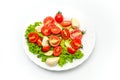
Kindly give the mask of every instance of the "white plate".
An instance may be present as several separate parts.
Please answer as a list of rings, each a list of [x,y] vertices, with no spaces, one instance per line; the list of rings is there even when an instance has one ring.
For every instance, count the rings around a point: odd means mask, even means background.
[[[46,64],[44,63],[46,62],[41,62],[41,60],[35,56],[35,55],[30,52],[29,53],[28,47],[26,43],[25,37],[23,35],[24,40],[23,38],[23,45],[25,52],[30,59],[36,64],[41,67],[48,70],[57,71],[68,70],[76,67],[81,64],[89,57],[92,52],[93,48],[94,50],[95,40],[95,36],[94,27],[93,27],[89,25],[85,22],[86,20],[86,16],[82,14],[76,10],[75,10],[71,12],[71,9],[66,11],[66,9],[62,9],[61,11],[62,11],[64,16],[69,18],[73,18],[73,17],[77,18],[80,22],[80,26],[81,24],[80,29],[82,30],[86,30],[85,36],[84,34],[82,41],[83,45],[83,50],[82,50],[84,54],[84,55],[81,59],[75,60],[74,59],[73,63],[68,63],[63,66],[64,67],[59,67],[58,65],[54,67],[51,67]],[[41,18],[37,19],[39,18],[36,18],[31,20],[30,19],[28,23],[30,23],[26,26],[25,27],[25,31],[28,25],[37,21],[42,21],[44,17],[49,15],[54,16],[55,14],[58,10],[54,10],[54,11],[47,13],[48,12],[43,12],[43,14],[39,13],[41,14],[36,14],[34,15],[39,15],[35,17],[40,17],[41,15]],[[45,13],[47,14],[44,14]],[[25,32],[24,33],[25,35]]]

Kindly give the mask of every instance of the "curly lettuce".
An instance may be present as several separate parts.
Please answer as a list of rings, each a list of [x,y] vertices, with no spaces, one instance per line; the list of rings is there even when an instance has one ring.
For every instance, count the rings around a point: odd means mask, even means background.
[[[67,50],[67,46],[66,48],[65,43],[66,41],[69,45],[71,41],[70,39],[66,40],[62,40],[60,46],[61,44],[62,50],[62,54],[60,55],[60,59],[58,63],[60,67],[61,65],[61,67],[68,62],[72,63],[73,61],[73,59],[79,59],[83,57],[85,55],[79,50],[77,50],[75,54],[70,54]]]
[[[42,37],[43,37],[42,33],[39,33],[35,30],[35,27],[41,25],[43,23],[41,22],[35,22],[34,24],[30,24],[26,30],[25,33],[25,38],[28,38],[28,34],[31,32],[35,32],[38,33],[39,36]]]

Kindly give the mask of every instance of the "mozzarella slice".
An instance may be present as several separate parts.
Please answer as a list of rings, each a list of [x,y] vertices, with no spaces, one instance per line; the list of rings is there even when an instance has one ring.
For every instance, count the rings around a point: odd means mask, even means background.
[[[46,64],[50,66],[53,66],[57,65],[58,62],[60,58],[58,57],[52,57],[54,58],[49,58],[46,60]]]
[[[49,45],[48,42],[48,37],[46,36],[44,36],[42,42],[42,46],[48,46]]]
[[[79,26],[79,21],[75,18],[70,19],[72,20],[72,27],[74,28],[78,28]]]
[[[49,56],[50,56],[54,53],[53,52],[52,50],[49,51],[44,53],[44,55]]]
[[[42,25],[34,27],[36,28],[34,29],[38,32],[41,32],[41,28],[43,27],[43,23]]]

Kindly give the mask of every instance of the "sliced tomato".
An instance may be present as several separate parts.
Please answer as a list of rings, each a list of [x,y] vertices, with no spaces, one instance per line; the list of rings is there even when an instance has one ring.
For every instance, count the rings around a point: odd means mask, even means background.
[[[49,36],[51,33],[51,28],[49,26],[45,25],[44,25],[41,30],[42,34],[46,36]]]
[[[79,38],[77,39],[82,39],[82,33],[79,29],[75,29],[71,31],[70,36],[72,39]]]
[[[58,36],[50,36],[49,41],[51,46],[55,47],[59,45],[61,40],[60,39]]]
[[[63,27],[67,27],[71,25],[73,23],[70,21],[64,21],[60,23]]]
[[[45,52],[49,51],[50,47],[49,44],[48,46],[44,46],[42,47],[42,51]]]
[[[53,24],[55,23],[51,23],[47,25],[51,28],[57,25]]]
[[[39,35],[37,33],[33,32],[32,32],[28,34],[28,38],[31,43],[35,43],[38,39]]]
[[[35,43],[39,46],[41,46],[42,40],[42,38],[38,38],[37,42]]]
[[[69,53],[74,54],[76,51],[77,50],[71,47],[68,47],[67,49]]]
[[[67,29],[65,29],[61,31],[61,35],[63,39],[67,40],[70,36],[69,30]]]
[[[54,25],[54,26],[51,27],[51,32],[54,34],[59,34],[61,31],[62,30],[58,27]]]
[[[62,47],[60,46],[56,46],[53,50],[53,55],[55,56],[59,56],[60,55],[62,51]]]
[[[77,39],[73,39],[71,42],[71,44],[72,48],[76,49],[81,48],[79,47],[83,44],[81,44],[81,40],[76,38]]]
[[[54,18],[50,16],[46,17],[43,21],[44,25],[47,25],[55,22]]]
[[[61,12],[58,12],[55,17],[56,22],[61,23],[63,20],[63,16]]]

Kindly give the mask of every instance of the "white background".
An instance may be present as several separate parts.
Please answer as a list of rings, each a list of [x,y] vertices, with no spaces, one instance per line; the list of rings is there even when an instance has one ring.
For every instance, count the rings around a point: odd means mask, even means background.
[[[120,19],[120,4],[119,0],[0,0],[0,80],[74,80],[72,79],[81,80],[120,80],[120,23],[119,25]],[[80,11],[80,12],[85,14],[85,18],[89,19],[88,24],[95,27],[96,37],[96,43],[95,48],[92,54],[87,61],[86,60],[83,64],[76,68],[72,70],[61,72],[53,72],[45,70],[37,66],[32,62],[29,59],[26,55],[25,55],[23,47],[22,49],[23,28],[24,25],[27,24],[27,20],[30,20],[38,17],[37,15],[43,12],[46,10],[50,11],[53,9],[50,7],[55,7],[59,9],[59,7],[65,8],[63,7],[65,7],[69,9],[71,7]]]

